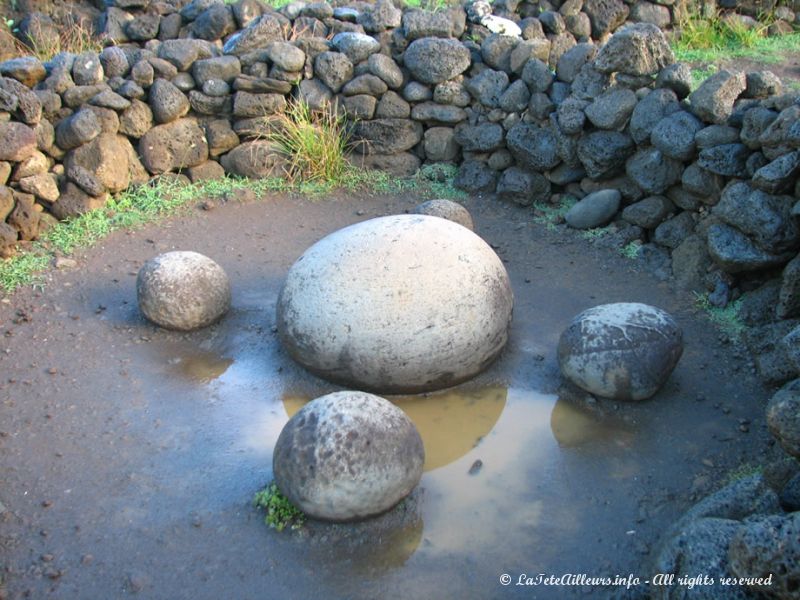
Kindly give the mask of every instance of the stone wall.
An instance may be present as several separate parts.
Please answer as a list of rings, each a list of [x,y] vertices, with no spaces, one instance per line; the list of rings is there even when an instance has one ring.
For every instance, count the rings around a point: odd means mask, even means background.
[[[658,24],[675,18],[683,4],[592,0],[474,3],[441,11],[399,10],[389,0],[341,5],[296,2],[276,11],[254,0],[225,4],[217,0],[195,0],[185,5],[145,0],[117,0],[102,15],[102,29],[110,43],[101,53],[61,54],[46,64],[28,56],[0,64],[0,250],[7,254],[17,241],[35,239],[41,226],[104,205],[110,195],[160,174],[179,173],[193,181],[229,173],[257,177],[280,174],[283,159],[265,137],[292,96],[318,108],[334,100],[351,119],[357,162],[407,175],[427,163],[459,164],[458,187],[525,205],[558,203],[567,198],[581,199],[566,215],[568,225],[582,230],[611,224],[609,240],[621,246],[639,245],[641,258],[685,288],[710,291],[712,303],[723,306],[748,289],[753,323],[767,327],[754,341],[767,378],[778,382],[800,369],[789,366],[782,340],[800,318],[800,232],[797,225],[800,160],[800,104],[771,73],[718,72],[691,95],[689,67],[676,63]],[[33,13],[20,26],[24,35],[48,35],[47,18]],[[786,25],[795,18],[787,7]]]

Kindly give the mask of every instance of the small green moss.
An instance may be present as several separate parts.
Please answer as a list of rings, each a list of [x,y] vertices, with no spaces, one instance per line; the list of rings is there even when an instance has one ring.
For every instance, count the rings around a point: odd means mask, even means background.
[[[563,222],[564,216],[577,201],[574,197],[566,195],[562,197],[558,204],[555,205],[542,202],[534,203],[534,222],[545,226],[549,230],[555,230],[558,223]]]
[[[634,260],[638,258],[641,247],[641,244],[636,241],[632,241],[623,247],[619,249],[621,255],[629,259]]]
[[[707,313],[711,321],[734,340],[739,340],[746,327],[739,316],[739,312],[742,302],[742,298],[730,303],[723,308],[715,307],[709,302],[707,293],[700,293],[694,292],[695,300],[695,305]]]
[[[762,474],[764,469],[763,465],[759,465],[751,463],[744,463],[726,473],[725,480],[726,485],[730,484],[755,475]]]
[[[598,227],[589,229],[582,230],[580,236],[587,240],[593,241],[603,237],[609,233],[608,227]]]
[[[305,522],[306,518],[305,514],[293,505],[279,490],[276,483],[272,481],[264,489],[256,493],[254,497],[253,504],[258,508],[266,510],[265,523],[280,532],[289,525],[291,529],[299,529]]]

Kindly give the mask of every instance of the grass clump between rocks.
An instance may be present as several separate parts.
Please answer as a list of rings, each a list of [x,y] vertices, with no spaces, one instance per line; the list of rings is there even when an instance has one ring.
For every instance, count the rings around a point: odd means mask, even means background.
[[[266,510],[265,523],[280,532],[288,526],[294,530],[301,528],[304,525],[306,518],[305,514],[291,503],[279,490],[275,481],[269,483],[266,487],[255,494],[253,501],[255,507]]]
[[[302,181],[307,182],[323,183],[327,186],[334,187],[341,184],[348,169],[347,153],[350,145],[350,138],[344,116],[339,113],[335,105],[328,105],[319,110],[312,110],[305,102],[293,100],[288,103],[286,110],[280,114],[272,131],[266,136],[269,141],[277,145],[287,160],[286,177],[290,183]]]
[[[739,316],[742,300],[741,298],[729,303],[723,308],[713,306],[710,302],[707,293],[703,294],[695,292],[695,305],[699,308],[706,312],[712,322],[716,324],[719,328],[733,339],[739,340],[746,327]]]
[[[533,204],[534,212],[534,222],[543,225],[549,230],[555,230],[557,225],[564,221],[564,217],[571,207],[576,204],[577,200],[571,196],[563,196],[556,205],[541,202],[537,202]]]

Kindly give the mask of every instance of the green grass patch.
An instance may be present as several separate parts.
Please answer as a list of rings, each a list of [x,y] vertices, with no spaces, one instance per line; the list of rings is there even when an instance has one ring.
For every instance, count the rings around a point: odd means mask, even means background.
[[[733,469],[728,472],[725,477],[725,485],[727,485],[755,475],[763,474],[764,466],[750,463],[744,463]]]
[[[256,507],[266,511],[265,520],[266,524],[280,532],[288,526],[292,529],[299,529],[305,522],[306,518],[305,514],[291,503],[280,491],[274,481],[268,484],[264,489],[256,493],[254,497],[253,503]]]
[[[608,227],[597,227],[584,230],[580,232],[581,237],[589,241],[594,241],[598,239],[603,237],[609,233]]]
[[[750,29],[734,21],[727,21],[717,17],[709,19],[692,18],[680,24],[680,35],[671,43],[677,61],[695,63],[714,63],[725,59],[747,58],[769,63],[776,63],[784,60],[786,53],[800,52],[800,32],[778,36],[767,36],[766,32],[769,22],[764,22]]]
[[[270,133],[265,138],[278,146],[287,160],[286,176],[289,182],[305,182],[332,188],[341,185],[348,170],[347,153],[351,145],[345,117],[337,109],[335,105],[326,106],[319,110],[312,110],[305,102],[290,100],[285,111],[277,117],[277,122],[272,124]]]
[[[41,280],[40,273],[46,269],[50,262],[50,258],[47,254],[40,252],[32,251],[7,259],[0,261],[0,285],[6,293],[10,293],[22,286],[36,284]]]
[[[739,340],[746,327],[739,316],[739,312],[742,304],[742,297],[733,302],[728,303],[724,308],[715,307],[709,302],[707,293],[702,293],[694,292],[695,300],[695,305],[706,312],[710,319],[715,324],[732,339]]]
[[[711,64],[706,66],[693,68],[691,71],[691,75],[692,79],[691,86],[692,91],[696,90],[703,82],[718,71],[718,69],[716,65]]]
[[[641,248],[641,244],[636,241],[632,241],[627,244],[623,247],[619,249],[620,254],[624,257],[632,260],[636,260],[639,256],[639,253]]]
[[[168,180],[156,180],[151,184],[131,188],[113,199],[104,207],[58,223],[49,229],[36,241],[11,258],[0,260],[0,288],[9,294],[20,287],[42,282],[41,273],[46,270],[56,255],[71,255],[76,249],[92,246],[114,231],[135,228],[170,216],[184,209],[201,198],[216,198],[243,188],[250,188],[259,197],[268,193],[290,193],[312,198],[323,197],[338,188],[350,192],[386,194],[411,194],[423,200],[442,198],[460,201],[469,196],[451,185],[458,169],[451,165],[426,165],[413,177],[399,178],[380,171],[360,169],[347,163],[337,186],[333,182],[300,180],[293,183],[278,177],[255,180],[233,177],[227,177],[191,185],[184,185]]]
[[[549,230],[555,230],[557,225],[562,222],[566,213],[576,204],[577,200],[571,196],[563,196],[557,205],[540,202],[534,203],[534,222],[543,225]]]

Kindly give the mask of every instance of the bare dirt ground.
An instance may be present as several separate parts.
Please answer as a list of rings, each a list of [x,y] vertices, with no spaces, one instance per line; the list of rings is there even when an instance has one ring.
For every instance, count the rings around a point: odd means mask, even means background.
[[[297,532],[270,530],[251,503],[253,494],[271,479],[271,451],[281,427],[299,402],[338,389],[300,369],[283,353],[273,332],[275,301],[286,270],[305,248],[331,231],[363,219],[410,210],[421,198],[339,197],[311,200],[276,195],[251,203],[232,202],[132,232],[119,232],[77,256],[75,266],[50,271],[42,288],[20,290],[0,305],[0,598],[118,598],[132,593],[147,598],[519,598],[612,597],[622,591],[614,587],[531,588],[500,584],[499,575],[584,573],[593,576],[645,576],[660,535],[696,498],[722,484],[731,469],[764,461],[771,451],[763,410],[768,393],[757,381],[745,353],[723,340],[691,301],[643,272],[639,263],[593,245],[574,234],[532,223],[530,210],[476,197],[468,202],[478,233],[490,242],[507,265],[516,297],[511,339],[501,358],[483,375],[443,395],[400,401],[430,407],[432,412],[416,416],[430,455],[437,455],[412,497],[388,514],[357,526],[311,523]],[[557,339],[572,317],[589,306],[612,301],[645,301],[670,311],[684,328],[686,352],[665,388],[652,400],[635,405],[605,404],[579,409],[558,397]],[[172,249],[192,249],[212,257],[228,271],[233,290],[232,312],[216,326],[189,334],[163,331],[142,320],[136,305],[135,274],[146,259]]]

